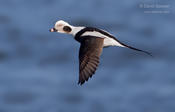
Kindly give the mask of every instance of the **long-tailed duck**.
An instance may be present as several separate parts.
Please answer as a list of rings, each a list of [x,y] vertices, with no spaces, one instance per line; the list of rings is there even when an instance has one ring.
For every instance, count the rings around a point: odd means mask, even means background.
[[[87,27],[73,26],[62,20],[60,20],[56,22],[54,28],[50,29],[50,32],[56,32],[70,34],[74,36],[74,39],[80,43],[79,56],[79,79],[78,84],[82,85],[85,81],[88,81],[89,77],[93,77],[92,76],[95,72],[97,68],[99,63],[99,59],[101,54],[104,47],[112,46],[116,46],[129,48],[134,50],[143,52],[149,55],[151,55],[151,53],[132,47],[121,42],[112,35],[106,31],[92,27]]]

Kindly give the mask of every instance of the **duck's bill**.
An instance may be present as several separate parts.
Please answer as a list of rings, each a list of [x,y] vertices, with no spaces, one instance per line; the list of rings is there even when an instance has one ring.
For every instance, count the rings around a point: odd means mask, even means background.
[[[52,28],[48,31],[52,32],[56,32],[58,31],[54,28]]]

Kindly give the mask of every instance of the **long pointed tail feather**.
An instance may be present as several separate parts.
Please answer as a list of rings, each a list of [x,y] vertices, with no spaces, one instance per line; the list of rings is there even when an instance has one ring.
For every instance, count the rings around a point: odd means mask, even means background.
[[[130,48],[130,49],[142,52],[152,57],[154,56],[149,52],[139,49],[126,45],[125,46],[125,47]]]
[[[152,57],[154,56],[149,52],[139,49],[132,47],[123,43],[119,41],[118,41],[120,44],[124,46],[133,50],[139,51],[144,53]]]

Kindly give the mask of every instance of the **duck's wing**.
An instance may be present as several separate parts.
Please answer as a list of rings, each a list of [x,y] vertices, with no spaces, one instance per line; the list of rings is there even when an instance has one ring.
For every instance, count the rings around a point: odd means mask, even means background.
[[[89,77],[93,77],[92,76],[95,72],[99,64],[99,59],[103,49],[104,38],[95,37],[91,36],[85,36],[80,38],[82,38],[82,39],[80,43],[81,43],[81,45],[79,51],[79,79],[78,84],[82,85],[85,81],[88,81]]]

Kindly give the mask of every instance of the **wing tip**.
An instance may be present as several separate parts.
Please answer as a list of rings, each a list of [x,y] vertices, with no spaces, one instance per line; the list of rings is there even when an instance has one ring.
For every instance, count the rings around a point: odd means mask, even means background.
[[[78,85],[82,86],[85,82],[86,81],[80,81],[79,79],[78,84]]]

